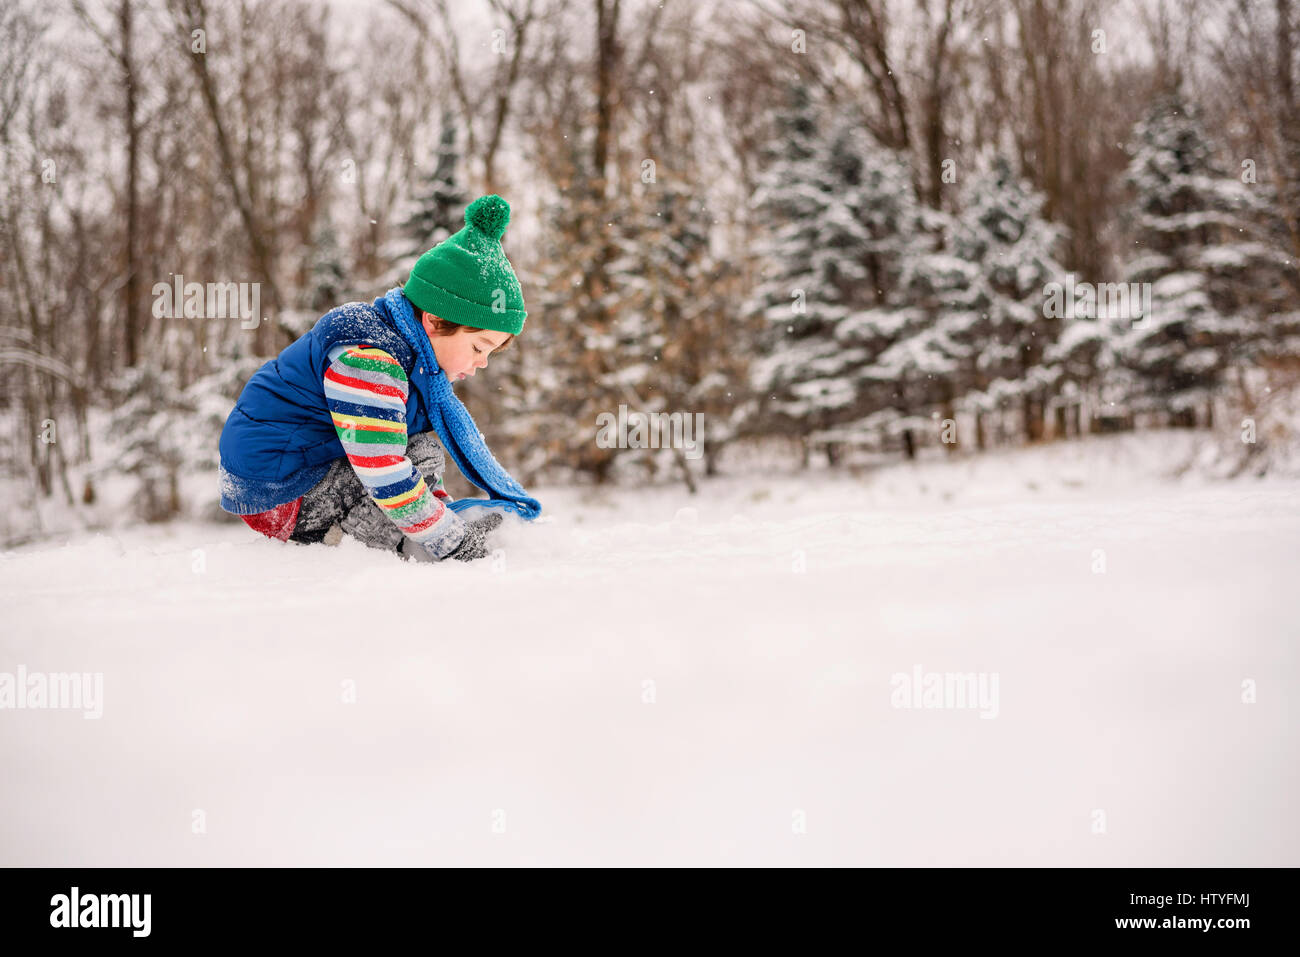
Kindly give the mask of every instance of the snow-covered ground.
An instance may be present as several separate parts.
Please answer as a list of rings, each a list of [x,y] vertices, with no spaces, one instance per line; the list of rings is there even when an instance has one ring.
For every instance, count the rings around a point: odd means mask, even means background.
[[[53,709],[0,710],[0,865],[369,864],[1300,865],[1300,600],[1300,480],[1213,482],[1158,474],[1179,458],[1177,435],[1128,436],[836,477],[819,472],[716,479],[692,497],[680,486],[602,491],[537,488],[544,519],[501,529],[496,558],[468,564],[408,565],[347,540],[340,547],[280,545],[237,525],[189,524],[82,534],[0,553],[0,673],[102,673],[102,718]],[[903,678],[974,674],[987,695],[973,707],[902,708]]]

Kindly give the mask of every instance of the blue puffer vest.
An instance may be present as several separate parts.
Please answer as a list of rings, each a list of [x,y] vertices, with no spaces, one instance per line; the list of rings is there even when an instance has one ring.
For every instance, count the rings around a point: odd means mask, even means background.
[[[322,384],[332,346],[364,343],[387,351],[400,362],[410,381],[406,420],[409,435],[432,430],[428,409],[431,403],[418,386],[427,379],[411,373],[418,360],[416,348],[401,334],[383,295],[370,303],[352,302],[336,307],[319,319],[312,329],[259,369],[248,381],[225,424],[220,439],[220,505],[225,511],[240,515],[257,513],[297,499],[321,480],[334,460],[345,456],[331,417]]]

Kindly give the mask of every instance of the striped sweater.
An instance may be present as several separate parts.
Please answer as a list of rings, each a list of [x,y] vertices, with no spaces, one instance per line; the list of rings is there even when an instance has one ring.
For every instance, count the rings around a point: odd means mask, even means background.
[[[351,465],[376,504],[407,537],[422,545],[433,557],[442,559],[459,544],[465,533],[465,522],[445,503],[451,500],[440,477],[432,490],[406,454],[407,444],[406,407],[410,385],[401,364],[388,352],[363,345],[338,345],[329,350],[330,364],[324,375],[324,392],[338,436]]]

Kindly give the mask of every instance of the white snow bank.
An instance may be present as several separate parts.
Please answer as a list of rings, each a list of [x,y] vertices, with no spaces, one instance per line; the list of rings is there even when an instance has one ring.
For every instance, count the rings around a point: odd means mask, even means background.
[[[772,474],[770,482],[719,479],[693,498],[677,486],[630,492],[539,488],[544,520],[502,528],[494,561],[411,566],[347,540],[337,548],[272,543],[239,526],[195,525],[129,529],[0,553],[0,584],[8,613],[0,644],[0,671],[102,673],[102,719],[71,710],[0,710],[0,865],[746,864],[1243,866],[1300,864],[1298,736],[1292,703],[1300,693],[1294,584],[1300,567],[1300,482],[1173,483],[1152,478],[1141,453],[1104,441],[1077,445],[1077,463],[1049,448],[837,478]],[[894,676],[913,672],[997,675],[995,708],[896,708]],[[1257,703],[1243,703],[1243,681],[1255,682]]]

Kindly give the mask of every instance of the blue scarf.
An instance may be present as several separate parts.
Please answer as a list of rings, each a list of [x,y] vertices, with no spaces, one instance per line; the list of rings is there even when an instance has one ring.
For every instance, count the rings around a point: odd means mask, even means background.
[[[530,521],[540,514],[541,506],[493,457],[468,411],[453,391],[450,381],[438,364],[427,332],[415,319],[411,304],[398,285],[385,294],[384,299],[400,333],[416,351],[418,359],[412,374],[412,380],[425,399],[430,421],[443,444],[466,479],[489,494],[489,499],[459,499],[448,504],[456,512],[476,507],[492,506],[515,513]]]

